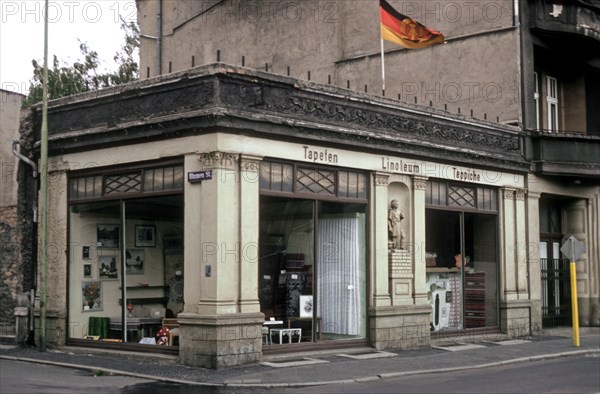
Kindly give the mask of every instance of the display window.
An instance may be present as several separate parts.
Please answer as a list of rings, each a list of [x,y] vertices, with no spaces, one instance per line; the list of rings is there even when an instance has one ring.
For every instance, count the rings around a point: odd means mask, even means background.
[[[270,340],[285,343],[291,343],[337,339],[366,339],[367,294],[366,229],[366,174],[323,168],[305,168],[283,163],[266,162],[262,163],[261,182],[260,219],[259,301],[269,327]],[[292,337],[281,340],[282,332]]]
[[[498,249],[497,245],[498,229],[497,206],[497,190],[471,185],[461,185],[430,181],[427,190],[426,229],[426,263],[428,299],[432,307],[431,318],[431,331],[456,330],[487,327],[496,327],[498,323]]]
[[[145,167],[72,176],[69,181],[69,242],[71,246],[68,276],[69,339],[86,339],[100,342],[135,343],[148,346],[177,345],[176,315],[183,310],[183,167],[179,164],[153,164]]]

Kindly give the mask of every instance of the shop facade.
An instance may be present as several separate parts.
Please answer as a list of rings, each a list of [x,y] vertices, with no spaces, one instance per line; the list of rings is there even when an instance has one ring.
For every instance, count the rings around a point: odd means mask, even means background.
[[[377,349],[413,348],[430,344],[431,333],[485,329],[521,334],[530,330],[536,297],[530,290],[526,222],[526,167],[521,159],[518,132],[512,127],[473,121],[354,92],[223,65],[212,65],[107,91],[98,96],[85,95],[53,102],[50,107],[50,140],[49,243],[48,288],[48,336],[54,344],[85,343],[138,346],[150,350],[157,346],[152,341],[168,318],[176,334],[166,346],[176,349],[183,364],[217,368],[260,361],[264,346],[288,346],[291,352],[298,342],[319,345],[334,341],[365,342]]]

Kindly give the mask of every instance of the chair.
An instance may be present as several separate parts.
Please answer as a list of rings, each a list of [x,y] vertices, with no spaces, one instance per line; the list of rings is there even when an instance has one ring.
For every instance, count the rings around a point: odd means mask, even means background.
[[[179,341],[179,325],[176,318],[163,318],[162,326],[168,328],[169,330],[168,341],[168,346],[173,346],[175,336]]]
[[[265,340],[266,345],[272,345],[272,341],[270,337],[270,328],[267,326],[262,326],[262,334]]]

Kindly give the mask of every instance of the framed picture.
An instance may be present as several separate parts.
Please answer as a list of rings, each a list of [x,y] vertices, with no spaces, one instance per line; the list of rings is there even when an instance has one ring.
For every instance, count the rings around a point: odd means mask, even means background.
[[[129,274],[144,274],[144,249],[127,249],[126,252],[126,261],[125,259],[126,273]]]
[[[103,280],[114,280],[118,279],[118,258],[115,256],[98,256],[98,279]]]
[[[84,264],[83,267],[83,277],[86,278],[91,278],[92,276],[92,265],[90,264]]]
[[[90,281],[88,282],[82,282],[82,288],[81,286],[82,296],[82,311],[87,312],[96,311],[100,311],[103,309],[102,302],[102,282],[98,281]]]
[[[309,318],[313,316],[313,296],[311,295],[300,295],[299,307],[300,315],[301,318]]]
[[[156,247],[156,227],[153,225],[135,225],[135,247]]]
[[[111,224],[97,224],[97,248],[119,248],[119,225]]]

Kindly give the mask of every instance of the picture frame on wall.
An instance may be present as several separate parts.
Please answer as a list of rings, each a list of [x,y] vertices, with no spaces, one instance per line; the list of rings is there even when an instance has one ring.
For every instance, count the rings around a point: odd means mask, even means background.
[[[119,248],[119,225],[113,224],[97,224],[97,248]]]
[[[118,256],[98,256],[98,279],[103,280],[114,280],[118,279]]]
[[[311,295],[300,295],[299,300],[299,314],[300,318],[311,318],[313,315],[313,296]]]
[[[102,295],[102,282],[98,281],[85,281],[81,283],[82,306],[82,312],[88,312],[99,311],[103,310]]]
[[[92,265],[90,264],[84,264],[83,267],[83,277],[86,278],[92,278]]]
[[[82,258],[85,259],[89,259],[90,257],[90,246],[83,246],[82,249]]]
[[[126,249],[126,256],[125,265],[127,274],[144,274],[144,249]]]
[[[153,225],[135,225],[135,247],[156,247],[156,227]]]

